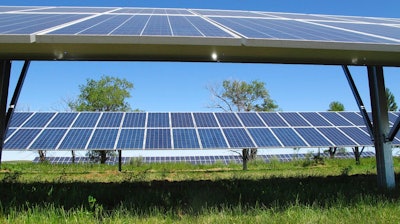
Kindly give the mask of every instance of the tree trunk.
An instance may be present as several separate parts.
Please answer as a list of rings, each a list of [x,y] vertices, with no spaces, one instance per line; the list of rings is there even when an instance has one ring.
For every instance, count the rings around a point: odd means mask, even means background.
[[[242,158],[243,166],[243,170],[247,170],[247,165],[249,158],[250,154],[249,149],[243,149],[242,152]]]
[[[257,155],[257,149],[256,148],[252,148],[250,152],[250,156],[249,160],[255,160]]]
[[[39,161],[42,162],[46,161],[46,154],[44,150],[38,150],[39,156]]]
[[[333,159],[335,155],[337,148],[338,147],[329,147],[328,151],[331,159]]]
[[[101,164],[105,164],[105,163],[107,159],[107,151],[103,150],[101,151],[100,152],[100,162]]]

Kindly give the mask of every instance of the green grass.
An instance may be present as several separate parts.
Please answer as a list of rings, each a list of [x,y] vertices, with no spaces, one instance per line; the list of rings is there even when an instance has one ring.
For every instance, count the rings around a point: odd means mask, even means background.
[[[375,159],[363,159],[361,165],[356,165],[353,160],[325,159],[322,164],[301,160],[285,163],[274,162],[268,163],[257,161],[250,163],[248,171],[242,171],[240,164],[189,165],[184,163],[174,164],[144,164],[137,161],[123,167],[123,172],[118,172],[116,166],[79,164],[73,165],[61,165],[22,163],[3,163],[0,173],[0,223],[97,223],[101,221],[105,223],[263,223],[388,223],[400,223],[400,190],[398,186],[393,191],[385,192],[377,188]],[[399,159],[395,158],[394,164],[397,180],[400,172]]]

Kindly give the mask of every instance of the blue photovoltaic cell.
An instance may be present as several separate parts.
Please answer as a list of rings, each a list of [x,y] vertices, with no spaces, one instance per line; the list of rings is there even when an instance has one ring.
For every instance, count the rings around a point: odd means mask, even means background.
[[[104,15],[97,17],[91,21],[93,23],[87,25],[91,25],[90,26],[83,30],[79,32],[79,34],[96,35],[96,34],[101,35],[107,35],[110,33],[130,18],[133,17],[130,15]]]
[[[192,25],[193,24],[202,34],[203,35],[207,37],[234,37],[228,33],[224,31],[220,28],[202,18],[195,16],[190,16],[192,17],[187,17],[187,21],[188,19]]]
[[[167,16],[151,16],[142,34],[142,35],[146,36],[170,36],[172,35],[169,22]]]
[[[119,140],[118,139],[117,149],[141,149],[143,148],[144,136],[144,129],[122,129],[120,133]]]
[[[33,113],[27,112],[14,112],[12,116],[9,127],[18,127],[22,125]]]
[[[359,144],[357,145],[373,145],[373,143],[369,135],[364,132],[358,128],[356,127],[342,127],[338,129],[342,130],[345,133],[351,138]]]
[[[96,129],[92,137],[88,146],[88,149],[114,149],[114,144],[115,144],[118,132],[118,129]]]
[[[223,129],[223,131],[229,144],[231,148],[254,148],[255,146],[246,132],[245,129],[241,128],[231,128],[227,129]]]
[[[197,128],[198,127],[219,127],[218,123],[217,122],[213,113],[193,113]]]
[[[93,130],[91,129],[70,129],[63,141],[59,147],[59,149],[67,149],[65,150],[72,149],[85,149],[85,147],[91,135]]]
[[[325,22],[319,21],[318,23],[326,25],[333,26],[337,27],[366,33],[376,35],[378,35],[391,38],[399,39],[400,35],[400,28],[398,27],[389,26],[378,24],[372,24],[352,23],[331,22]],[[383,38],[380,42],[386,42]]]
[[[173,129],[173,134],[174,148],[177,149],[185,149],[196,148],[200,148],[197,136],[196,131],[195,129]]]
[[[258,147],[282,147],[282,146],[270,130],[266,128],[249,128],[248,130]]]
[[[384,42],[389,43],[393,43],[393,41],[384,40],[376,37],[362,35],[340,30],[333,29],[325,27],[293,20],[256,19],[250,18],[236,18],[216,17],[212,17],[213,20],[249,38],[277,39],[296,40],[305,40],[326,41],[355,42],[376,43],[380,43]]]
[[[96,124],[100,115],[100,113],[80,113],[78,117],[75,122],[74,121],[73,127],[95,127]]]
[[[169,118],[169,114],[167,113],[148,113],[147,126],[148,127],[170,127]]]
[[[17,129],[9,128],[6,133],[5,140],[7,140],[16,130]]]
[[[242,125],[236,116],[235,113],[215,113],[216,116],[218,120],[221,127],[242,127]]]
[[[313,128],[296,128],[295,130],[299,133],[306,142],[311,146],[316,146],[314,147],[323,146],[327,146],[332,144],[321,134],[315,129]]]
[[[340,112],[341,117],[342,116],[348,120],[352,123],[357,126],[365,126],[364,120],[363,119],[359,113],[351,112]]]
[[[35,137],[39,134],[41,130],[39,129],[21,129],[15,133],[12,137],[5,142],[4,148],[7,149],[16,149],[23,150],[27,149],[27,148]]]
[[[318,130],[324,134],[328,139],[336,145],[339,146],[352,146],[357,144],[354,142],[346,136],[336,128],[318,128]]]
[[[145,127],[146,117],[146,113],[126,113],[124,119],[122,127]]]
[[[31,15],[27,14],[0,14],[0,34],[31,34],[57,26],[76,20],[86,17],[88,15],[68,14],[35,14]]]
[[[213,16],[224,16],[243,17],[271,17],[269,16],[257,13],[244,11],[237,11],[219,10],[201,10],[195,9],[197,10],[192,10],[202,15]]]
[[[0,12],[6,12],[17,11],[24,10],[33,9],[37,9],[37,7],[20,6],[19,6],[0,6]]]
[[[317,113],[309,112],[302,112],[299,114],[303,117],[310,123],[314,126],[332,126],[331,124]]]
[[[106,112],[107,113],[103,113],[97,126],[98,127],[120,127],[121,122],[123,114],[124,113],[120,113]]]
[[[298,113],[290,112],[281,112],[283,113],[279,113],[287,122],[289,125],[294,126],[310,126]]]
[[[66,133],[67,129],[45,129],[33,143],[30,148],[31,149],[55,149],[60,141],[64,135]]]
[[[341,116],[335,112],[320,112],[321,117],[322,116],[335,126],[352,126],[352,124],[350,123],[345,119]]]
[[[171,121],[172,127],[194,127],[194,125],[191,113],[171,113]]]
[[[48,126],[49,127],[70,127],[72,123],[78,114],[79,113],[58,113],[55,117],[50,123]]]
[[[32,10],[32,12],[55,12],[68,13],[66,12],[75,13],[98,13],[105,12],[116,9],[117,8],[95,7],[57,7],[51,8],[45,7],[44,9]]]
[[[185,17],[183,16],[169,16],[169,21],[171,25],[173,35],[176,36],[203,36],[201,32]]]
[[[137,35],[137,36],[141,35],[142,32],[148,21],[150,17],[151,16],[145,15],[136,15],[131,17],[115,30],[110,34],[113,35]]]
[[[44,127],[50,120],[54,115],[56,113],[36,113],[22,126],[25,127]]]
[[[171,147],[171,134],[169,129],[147,129],[146,140],[146,148],[149,149],[170,149]]]
[[[327,20],[342,21],[344,21],[336,18],[327,18],[326,16],[320,15],[322,16],[317,15],[303,14],[285,13],[264,12],[263,12],[263,14],[271,16],[276,16],[284,18],[295,19],[313,20]]]
[[[393,124],[394,124],[398,116],[398,113],[390,112],[388,113],[389,119],[389,121]]]
[[[203,148],[226,148],[228,147],[225,140],[223,135],[220,129],[198,129],[199,134],[200,138]]]
[[[278,113],[259,113],[259,114],[264,121],[267,125],[267,126],[274,127],[286,127],[288,126],[286,122],[280,117]]]
[[[308,145],[296,134],[296,133],[293,129],[289,128],[273,128],[271,129],[273,132],[282,143],[284,146],[289,147],[304,147]]]
[[[244,125],[244,126],[249,127],[265,127],[265,125],[262,121],[257,114],[258,113],[252,113],[246,112],[248,113],[238,113],[238,115]]]

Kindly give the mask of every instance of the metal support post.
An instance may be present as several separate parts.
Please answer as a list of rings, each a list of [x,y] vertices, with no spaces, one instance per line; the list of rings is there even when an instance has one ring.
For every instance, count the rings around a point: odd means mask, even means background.
[[[378,186],[385,189],[393,189],[395,186],[395,181],[393,163],[391,143],[390,141],[387,141],[387,136],[389,132],[389,124],[387,104],[387,100],[385,90],[383,70],[382,66],[368,66],[368,75],[370,92],[371,104],[372,109],[374,141],[376,156]]]
[[[11,69],[11,60],[0,60],[0,113],[0,164],[1,166],[2,153],[4,144],[7,125],[6,122],[6,114],[7,104],[9,85]]]
[[[122,151],[120,150],[118,150],[118,156],[119,154],[118,163],[118,171],[121,172],[122,170]]]

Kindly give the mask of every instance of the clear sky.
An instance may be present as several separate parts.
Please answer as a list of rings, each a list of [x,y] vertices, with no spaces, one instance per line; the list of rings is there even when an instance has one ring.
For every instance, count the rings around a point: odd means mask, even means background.
[[[134,83],[135,87],[129,100],[130,106],[146,111],[194,111],[209,111],[210,96],[209,92],[205,87],[210,84],[218,83],[225,79],[237,79],[246,81],[259,80],[265,82],[272,98],[282,111],[326,111],[330,102],[339,101],[344,104],[346,110],[351,111],[359,110],[340,66],[294,65],[262,64],[197,63],[133,62],[40,62],[34,61],[31,65],[19,101],[19,110],[38,111],[62,111],[66,109],[63,99],[70,99],[76,97],[79,93],[78,85],[85,84],[87,78],[99,79],[103,75],[122,77]],[[399,17],[400,1],[396,0],[354,0],[350,1],[338,0],[334,1],[308,0],[297,1],[293,0],[266,1],[258,0],[119,0],[42,0],[38,1],[26,0],[2,0],[1,5],[27,5],[62,6],[101,6],[146,7],[197,8],[251,10],[285,12],[386,17]],[[366,69],[362,67],[350,67],[364,102],[369,110],[369,96]],[[400,100],[400,68],[385,68],[385,78],[386,84],[394,94],[397,100]],[[13,62],[11,90],[12,92],[21,68],[22,62]]]

